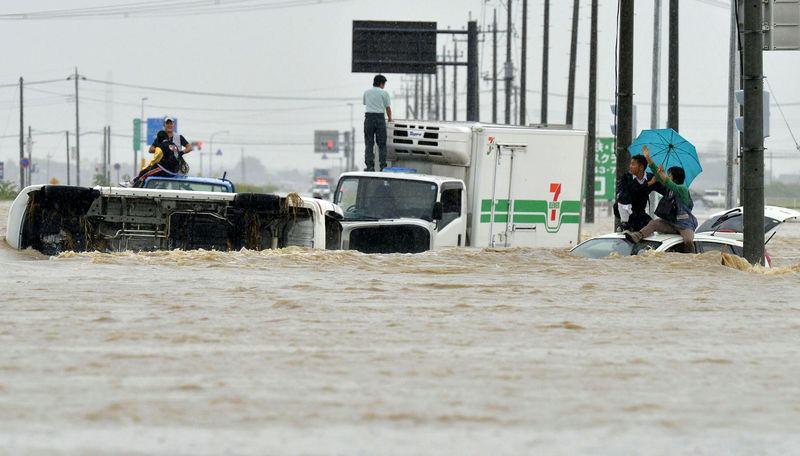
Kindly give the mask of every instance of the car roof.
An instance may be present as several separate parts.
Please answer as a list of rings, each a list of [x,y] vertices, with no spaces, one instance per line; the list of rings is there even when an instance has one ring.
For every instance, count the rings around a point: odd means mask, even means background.
[[[794,210],[776,206],[764,206],[764,216],[783,222],[792,218],[800,218],[800,212]],[[743,206],[737,207],[722,211],[712,214],[708,217],[709,219],[723,215],[728,213],[732,213],[737,215],[741,215],[743,211]]]
[[[711,242],[742,246],[742,242],[738,240],[724,237],[697,233],[694,237],[694,242]],[[644,240],[662,243],[673,241],[683,240],[681,236],[677,234],[666,234],[658,233],[644,239]],[[626,237],[621,233],[609,233],[604,235],[594,237],[590,239],[596,239],[600,238],[607,239],[620,239]]]
[[[193,176],[155,176],[145,179],[148,180],[159,180],[174,181],[189,182],[222,185],[228,186],[231,183],[227,180],[216,178]]]

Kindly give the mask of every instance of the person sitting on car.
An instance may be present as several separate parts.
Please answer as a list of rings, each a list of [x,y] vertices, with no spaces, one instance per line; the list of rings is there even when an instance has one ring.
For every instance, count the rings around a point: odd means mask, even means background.
[[[658,180],[666,188],[666,193],[656,209],[655,213],[659,218],[650,222],[639,231],[624,231],[625,237],[636,244],[656,232],[668,234],[676,233],[682,235],[685,253],[694,253],[694,232],[698,225],[697,220],[692,213],[693,203],[688,188],[684,185],[685,177],[685,170],[678,166],[669,168],[666,175],[662,166],[656,167],[650,155],[648,148],[644,145],[643,153],[649,165],[650,170],[654,172]]]
[[[658,182],[654,174],[647,171],[647,159],[642,155],[635,155],[630,159],[629,172],[619,178],[616,189],[616,203],[614,207],[615,216],[621,220],[621,230],[638,231],[647,225],[652,219],[646,210],[651,192],[656,191],[664,195],[666,191],[662,184]]]
[[[148,177],[163,176],[174,176],[180,174],[186,174],[188,171],[188,166],[183,158],[184,155],[192,150],[191,144],[181,135],[175,138],[174,126],[174,121],[171,117],[166,117],[164,123],[165,130],[159,132],[150,148],[150,152],[154,155],[149,164],[143,168],[139,174],[132,182],[135,187],[143,186],[144,182]]]

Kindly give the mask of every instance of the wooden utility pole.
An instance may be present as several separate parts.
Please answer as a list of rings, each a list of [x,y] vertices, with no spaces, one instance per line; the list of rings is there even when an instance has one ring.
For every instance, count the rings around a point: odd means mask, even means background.
[[[566,111],[566,125],[573,125],[574,110],[575,88],[577,49],[578,32],[580,0],[574,0],[573,4],[572,19],[571,41],[570,48],[570,57],[568,82],[567,106]]]
[[[618,75],[617,100],[617,134],[615,139],[616,151],[616,173],[617,179],[628,172],[630,157],[628,149],[632,141],[633,103],[632,93],[633,89],[633,79],[634,69],[633,65],[634,49],[634,0],[620,0],[619,37]],[[615,219],[615,229],[619,224],[619,219]]]
[[[585,221],[588,223],[594,223],[595,219],[595,181],[596,137],[596,113],[597,63],[597,24],[598,0],[591,0],[590,46],[588,105],[588,113],[587,128],[588,132],[586,158],[586,168],[585,199],[586,203],[585,214]]]
[[[550,8],[550,4],[549,0],[544,0],[544,13],[543,36],[542,79],[541,100],[541,124],[548,124],[548,88],[549,66],[549,30]]]
[[[678,0],[669,0],[669,54],[668,89],[668,110],[667,127],[679,132],[679,13]]]
[[[506,59],[504,71],[504,80],[505,84],[504,88],[505,92],[505,124],[511,124],[511,105],[513,70],[511,50],[512,22],[512,0],[507,0],[507,16],[506,39]]]
[[[497,107],[498,102],[497,79],[497,48],[497,11],[495,8],[493,15],[492,38],[493,49],[492,58],[492,123],[497,124]]]
[[[742,155],[742,172],[743,190],[742,194],[744,231],[744,256],[752,264],[764,264],[764,152],[763,119],[763,25],[762,10],[763,0],[744,0],[743,86],[744,98],[744,129]]]
[[[526,125],[526,96],[527,86],[526,82],[527,78],[527,10],[528,0],[523,0],[522,7],[522,20],[521,53],[520,65],[519,112],[518,121],[520,125]]]

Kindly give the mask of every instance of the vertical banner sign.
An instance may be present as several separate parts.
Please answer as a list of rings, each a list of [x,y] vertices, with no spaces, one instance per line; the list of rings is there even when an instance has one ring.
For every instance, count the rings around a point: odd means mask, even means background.
[[[141,151],[141,119],[135,118],[133,121],[133,149],[136,153]]]
[[[615,144],[615,139],[611,137],[609,138],[597,138],[596,145],[595,192],[595,199],[599,201],[613,201],[615,196],[616,165]]]

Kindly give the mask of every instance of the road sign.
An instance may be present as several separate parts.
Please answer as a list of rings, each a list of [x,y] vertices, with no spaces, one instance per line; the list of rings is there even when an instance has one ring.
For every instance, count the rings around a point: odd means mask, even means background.
[[[113,166],[114,169],[118,171],[119,169],[120,171],[121,167],[120,163],[115,163]]]
[[[596,144],[595,173],[595,199],[598,201],[613,201],[615,197],[616,169],[615,138],[597,138]]]
[[[316,130],[314,133],[314,152],[326,154],[329,153],[337,153],[339,150],[339,132],[335,130]]]
[[[155,139],[158,132],[164,129],[164,118],[147,118],[147,144],[152,144]],[[173,118],[176,133],[179,132],[178,127],[178,119]]]
[[[436,73],[437,53],[436,38],[437,22],[366,21],[353,21],[352,64],[352,72],[385,73],[401,73],[406,74],[423,73],[432,74]]]
[[[800,50],[800,0],[762,0],[762,17],[763,49],[768,51],[789,50]],[[744,4],[743,0],[737,0],[739,28],[740,33],[744,30]]]
[[[133,150],[137,152],[142,151],[142,119],[133,119]]]
[[[4,164],[1,160],[0,162],[0,180],[1,182],[4,178]]]
[[[30,166],[30,162],[29,158],[25,157],[20,160],[20,164],[23,168],[27,168]]]

